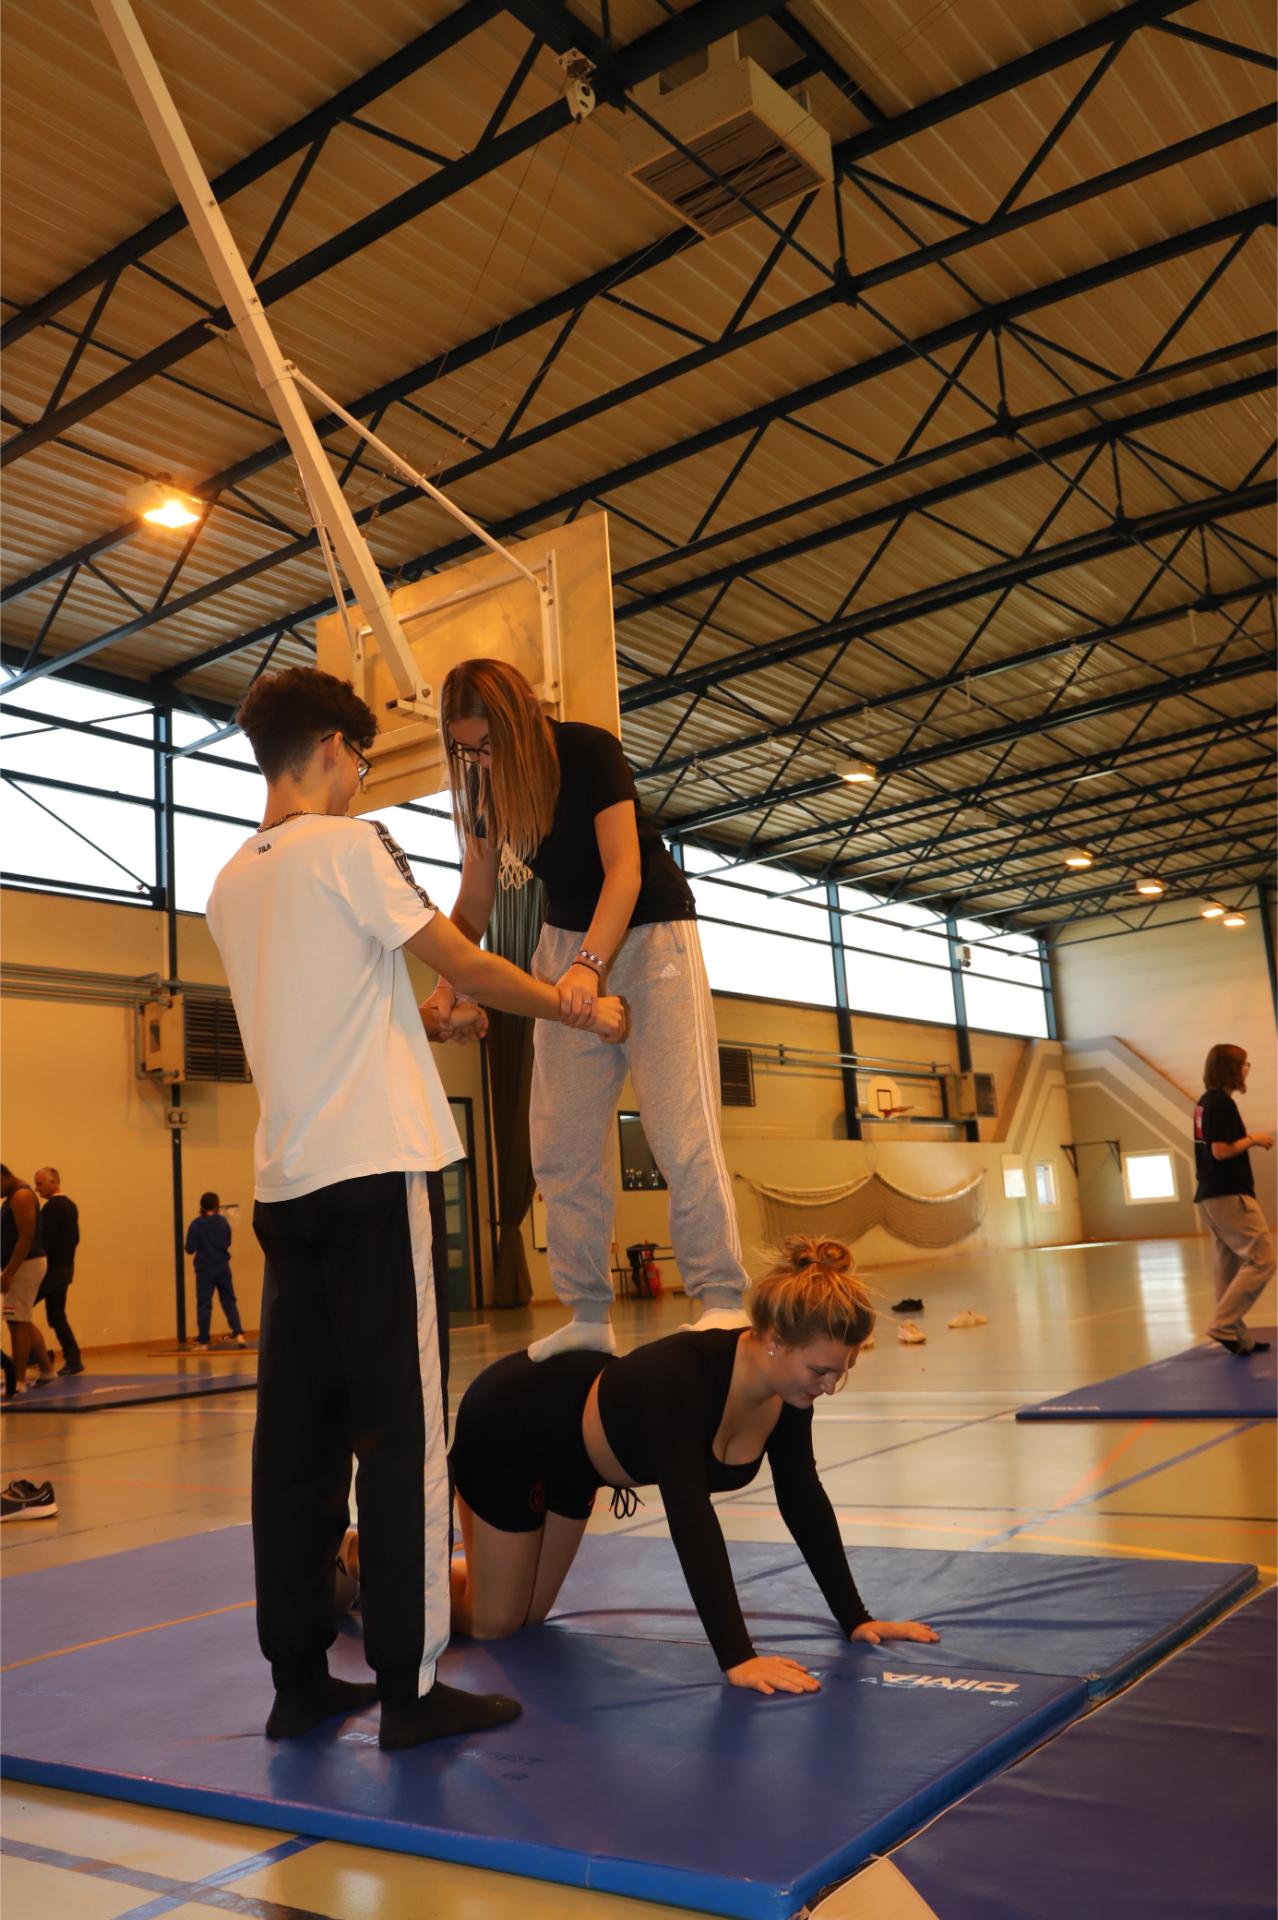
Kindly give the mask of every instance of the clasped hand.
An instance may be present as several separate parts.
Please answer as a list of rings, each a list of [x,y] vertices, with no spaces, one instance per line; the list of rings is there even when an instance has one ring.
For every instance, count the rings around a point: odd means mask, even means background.
[[[488,1018],[485,1010],[473,1002],[459,999],[452,988],[441,982],[432,995],[419,1008],[428,1038],[436,1042],[454,1041],[471,1042],[484,1037],[488,1030]]]
[[[614,1043],[624,1040],[629,1030],[629,1010],[622,997],[599,994],[600,983],[592,967],[574,962],[556,982],[562,1024],[578,1030],[588,1031],[607,1042]]]

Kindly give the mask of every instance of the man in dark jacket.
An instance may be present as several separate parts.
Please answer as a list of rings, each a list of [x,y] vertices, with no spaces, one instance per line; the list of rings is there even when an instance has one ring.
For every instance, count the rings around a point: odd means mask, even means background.
[[[80,1348],[66,1315],[67,1293],[74,1276],[75,1253],[80,1239],[78,1209],[75,1203],[61,1191],[59,1171],[47,1165],[36,1172],[33,1183],[42,1203],[41,1223],[47,1267],[46,1276],[37,1295],[37,1301],[44,1303],[49,1326],[61,1349],[63,1362],[58,1371],[64,1375],[78,1375],[84,1371]]]

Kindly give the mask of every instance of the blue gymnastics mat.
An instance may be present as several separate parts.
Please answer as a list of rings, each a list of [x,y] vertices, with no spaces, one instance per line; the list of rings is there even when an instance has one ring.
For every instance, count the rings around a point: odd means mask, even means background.
[[[30,1390],[19,1396],[5,1396],[1,1404],[6,1413],[23,1414],[92,1412],[106,1407],[138,1405],[222,1393],[256,1390],[256,1372],[235,1375],[124,1374],[91,1374],[57,1379],[47,1387]]]
[[[1278,1619],[1275,1590],[1269,1589],[1121,1696],[974,1793],[893,1854],[890,1864],[941,1920],[1116,1920],[1154,1914],[1163,1920],[1272,1920],[1278,1899],[1274,1862],[1276,1636]]]
[[[586,1540],[555,1622],[502,1643],[457,1643],[442,1664],[453,1684],[511,1691],[524,1702],[523,1719],[492,1734],[391,1756],[379,1752],[373,1714],[276,1746],[261,1736],[270,1683],[255,1644],[249,1530],[237,1527],[5,1581],[2,1772],[8,1777],[758,1920],[787,1920],[839,1879],[1083,1711],[1091,1671],[1135,1667],[1255,1578],[1251,1567],[1057,1560],[1038,1555],[936,1554],[886,1548],[856,1554],[857,1578],[886,1616],[909,1601],[947,1635],[944,1646],[876,1648],[842,1642],[791,1551],[750,1543],[731,1552],[758,1643],[772,1651],[794,1646],[823,1681],[819,1695],[766,1699],[725,1686],[688,1604],[670,1543],[619,1536]],[[363,1674],[358,1625],[349,1623],[331,1655],[334,1671]]]
[[[1224,1419],[1271,1418],[1278,1416],[1278,1373],[1275,1328],[1256,1328],[1255,1336],[1270,1341],[1269,1352],[1251,1357],[1233,1355],[1212,1342],[1017,1411],[1016,1420],[1189,1419]]]

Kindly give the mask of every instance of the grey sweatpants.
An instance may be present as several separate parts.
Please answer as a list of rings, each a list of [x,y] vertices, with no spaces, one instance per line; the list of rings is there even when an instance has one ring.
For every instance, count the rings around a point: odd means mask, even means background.
[[[629,1068],[646,1136],[669,1189],[671,1237],[685,1292],[714,1306],[738,1306],[746,1286],[734,1200],[720,1142],[718,1061],[713,1009],[695,921],[673,921],[631,928],[608,973],[607,991],[627,998],[633,1024],[624,1045],[609,1045],[587,1033],[548,1022],[537,1022],[530,1113],[533,1172],[547,1208],[548,1259],[555,1292],[581,1319],[605,1319],[613,1298],[609,1261],[616,1188],[613,1116]],[[556,982],[582,944],[584,934],[547,927],[541,935],[531,969],[538,980]]]
[[[1224,1195],[1199,1201],[1213,1246],[1216,1308],[1211,1331],[1246,1345],[1252,1337],[1244,1324],[1244,1315],[1252,1308],[1275,1273],[1275,1252],[1265,1218],[1255,1198],[1249,1195]]]

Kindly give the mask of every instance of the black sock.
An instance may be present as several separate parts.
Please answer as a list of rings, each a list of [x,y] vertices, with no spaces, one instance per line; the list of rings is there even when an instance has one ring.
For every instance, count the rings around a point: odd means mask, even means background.
[[[427,1694],[412,1702],[382,1702],[379,1744],[385,1751],[409,1748],[440,1738],[480,1731],[514,1721],[523,1711],[519,1703],[503,1695],[471,1694],[438,1682]]]
[[[348,1716],[374,1704],[379,1694],[375,1682],[353,1683],[325,1674],[320,1682],[302,1689],[277,1691],[265,1730],[268,1738],[283,1739],[304,1735],[325,1719]]]

